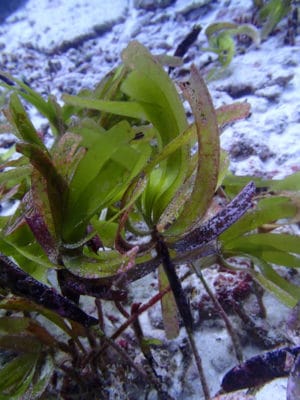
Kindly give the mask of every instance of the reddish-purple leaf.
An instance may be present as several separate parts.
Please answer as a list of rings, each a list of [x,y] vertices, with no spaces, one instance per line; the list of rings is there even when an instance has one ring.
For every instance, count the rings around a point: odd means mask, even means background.
[[[229,204],[213,217],[177,242],[171,245],[175,249],[180,252],[192,250],[199,248],[216,238],[230,226],[241,218],[244,214],[252,205],[252,199],[255,193],[255,186],[253,182],[250,182]]]
[[[87,327],[97,324],[98,320],[88,315],[78,307],[75,304],[52,289],[33,278],[28,274],[26,273],[8,258],[0,254],[0,286],[11,290],[12,293],[26,298],[55,312],[64,318],[67,318],[75,321]]]

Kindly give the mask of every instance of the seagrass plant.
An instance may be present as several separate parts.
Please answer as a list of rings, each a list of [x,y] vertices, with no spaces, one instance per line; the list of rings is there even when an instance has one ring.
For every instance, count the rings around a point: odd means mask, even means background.
[[[167,339],[175,338],[179,330],[177,310],[186,329],[202,381],[205,399],[210,397],[193,336],[193,320],[188,301],[176,272],[176,266],[196,262],[198,272],[216,262],[232,269],[231,257],[249,259],[252,265],[247,271],[264,287],[292,308],[300,299],[299,287],[281,277],[273,266],[299,267],[300,240],[298,236],[275,231],[280,226],[299,221],[299,172],[281,181],[264,181],[250,177],[233,177],[228,171],[228,156],[219,146],[220,127],[250,114],[248,103],[237,103],[215,110],[206,86],[196,67],[192,66],[189,82],[179,83],[183,98],[188,101],[194,117],[194,123],[189,125],[181,97],[157,58],[153,57],[139,42],[131,42],[122,54],[122,64],[103,79],[94,90],[83,91],[76,96],[63,95],[63,107],[51,96],[46,100],[22,82],[2,73],[3,85],[12,92],[5,114],[17,138],[16,150],[21,157],[2,162],[0,180],[2,201],[14,199],[20,202],[12,217],[1,217],[0,257],[1,315],[0,324],[0,347],[9,351],[7,361],[0,372],[0,399],[40,398],[56,385],[53,377],[62,382],[57,390],[62,398],[70,399],[79,394],[80,398],[108,398],[111,377],[107,365],[125,364],[141,376],[144,382],[156,389],[160,398],[171,398],[155,371],[155,364],[151,355],[151,341],[144,336],[138,315],[160,299]],[[129,284],[157,270],[160,292],[146,304],[128,304],[127,291]],[[115,341],[130,324],[151,367],[149,371],[134,363],[128,355]],[[34,106],[48,121],[54,137],[53,144],[47,148],[24,109],[24,101]],[[105,334],[103,302],[115,302],[127,321],[111,336]],[[83,310],[79,304],[80,296],[86,295],[95,298],[97,316]],[[226,199],[226,205],[218,210],[215,200],[217,194]],[[119,361],[109,356],[108,347],[119,355]]]

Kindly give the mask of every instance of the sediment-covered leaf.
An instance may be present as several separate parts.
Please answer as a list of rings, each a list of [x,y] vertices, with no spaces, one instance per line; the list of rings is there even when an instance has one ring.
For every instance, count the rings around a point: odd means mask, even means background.
[[[184,233],[190,230],[205,214],[210,204],[216,189],[218,177],[219,169],[220,146],[219,141],[219,134],[216,114],[206,85],[203,79],[195,67],[192,65],[191,72],[190,83],[181,85],[184,95],[190,103],[195,119],[198,143],[198,158],[197,173],[191,195],[187,200],[184,207],[179,216],[166,233],[168,235],[176,235]]]

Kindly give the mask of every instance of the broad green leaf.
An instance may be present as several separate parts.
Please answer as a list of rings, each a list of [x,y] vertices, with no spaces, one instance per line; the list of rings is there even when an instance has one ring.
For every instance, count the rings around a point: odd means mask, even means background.
[[[184,110],[175,87],[165,71],[157,61],[142,45],[134,41],[123,51],[122,57],[125,65],[131,71],[120,88],[134,101],[138,101],[143,108],[149,121],[152,122],[158,133],[158,145],[160,150],[173,139],[187,128],[187,123]],[[187,154],[187,148],[183,147],[174,153],[165,162],[160,165],[160,172],[153,171],[154,177],[150,176],[149,187],[145,190],[144,197],[147,198],[143,202],[146,206],[145,212],[148,216],[149,221],[155,224],[163,211],[184,179]]]
[[[130,259],[127,255],[123,255],[113,249],[108,251],[102,252],[88,256],[84,255],[74,256],[69,256],[67,255],[63,256],[63,260],[65,267],[69,269],[72,273],[83,278],[93,279],[100,278],[110,277],[116,274],[121,267],[126,265]]]
[[[246,253],[251,254],[264,261],[283,266],[296,268],[300,268],[300,240],[299,236],[294,235],[270,233],[263,233],[259,234],[254,234],[241,237],[236,239],[223,247],[223,251]]]
[[[260,283],[263,288],[274,295],[277,299],[288,307],[293,308],[297,303],[297,299],[281,287],[268,278],[258,273],[253,275],[259,284]]]
[[[81,194],[85,191],[87,187],[98,175],[105,163],[110,160],[113,153],[119,150],[120,146],[130,141],[134,136],[129,124],[124,121],[107,132],[89,131],[90,136],[88,140],[89,143],[88,150],[85,155],[80,161],[70,185],[68,200],[68,205],[74,204]]]
[[[22,268],[37,279],[45,282],[46,269],[55,267],[59,268],[59,266],[50,262],[44,250],[34,236],[32,231],[26,222],[24,216],[24,211],[21,204],[19,208],[12,217],[11,217],[1,233],[0,238],[0,252],[8,256],[13,257]]]
[[[296,172],[296,173],[289,175],[283,179],[279,180],[274,180],[270,182],[269,183],[272,190],[287,190],[296,191],[300,190],[300,171]]]
[[[196,128],[194,124],[193,124],[167,144],[163,149],[150,160],[142,171],[141,174],[144,178],[148,177],[148,183],[146,187],[147,192],[151,192],[151,190],[155,190],[156,185],[161,178],[163,171],[159,168],[155,168],[163,161],[167,158],[178,149],[191,141],[191,137],[196,134]],[[179,190],[181,193],[181,187],[176,194],[171,202],[172,205],[170,209],[170,203],[166,208],[163,214],[160,218],[159,225],[164,226],[174,219],[174,217],[179,210],[182,206],[183,202],[178,200],[179,194],[178,196]],[[151,205],[149,202],[149,197],[145,194],[142,203],[141,209],[151,209]],[[147,221],[151,227],[151,218],[148,218]],[[132,204],[133,197],[129,204]],[[185,196],[184,201],[187,200]]]
[[[123,121],[108,131],[100,134],[96,132],[94,146],[88,149],[86,154],[79,163],[78,167],[70,184],[70,189],[66,209],[64,227],[64,237],[66,242],[79,240],[90,218],[102,209],[121,199],[131,180],[137,176],[145,165],[151,153],[151,147],[146,143],[141,143],[134,148],[130,143],[131,139],[134,137],[134,133],[127,122]]]
[[[198,140],[198,158],[197,173],[193,189],[190,198],[187,200],[181,213],[172,226],[168,228],[167,235],[180,235],[191,229],[205,214],[210,205],[217,186],[219,170],[219,161],[220,153],[219,134],[216,116],[212,101],[205,83],[196,68],[192,65],[190,83],[183,86],[183,93],[190,103],[195,118]]]
[[[265,250],[261,253],[262,255],[261,257],[267,262],[281,266],[284,266],[294,268],[300,268],[300,257],[286,252],[284,251],[276,250],[276,248],[272,248],[272,250]]]
[[[119,223],[102,220],[96,219],[98,218],[93,218],[91,222],[92,222],[92,225],[95,229],[98,234],[103,245],[103,246],[112,248],[114,245],[114,243],[118,228],[118,224]]]
[[[295,173],[290,175],[282,179],[278,179],[270,180],[272,179],[265,180],[261,178],[253,177],[249,175],[239,176],[231,174],[228,174],[224,183],[227,189],[235,186],[240,188],[252,179],[257,187],[266,188],[270,188],[270,190],[289,190],[291,191],[300,190],[300,183],[299,185],[300,177],[300,172]]]
[[[265,181],[260,178],[249,175],[242,176],[234,175],[233,174],[229,172],[226,176],[223,181],[223,186],[225,190],[228,197],[232,198],[238,194],[236,193],[239,193],[243,186],[244,186],[252,180],[257,188],[262,188],[266,187],[266,181]]]
[[[20,399],[21,397],[26,391],[29,386],[33,376],[38,357],[38,355],[33,353],[25,354],[16,357],[11,361],[6,364],[0,371],[0,400],[9,400]]]
[[[275,295],[281,302],[285,304],[289,307],[294,307],[300,299],[300,292],[299,287],[289,282],[282,277],[272,268],[270,264],[256,257],[250,256],[255,263],[259,268],[262,274],[256,273],[254,275],[257,281],[262,284],[265,289],[269,291]]]
[[[114,114],[121,115],[127,117],[145,120],[147,120],[147,115],[144,110],[144,109],[138,102],[132,101],[120,101],[98,100],[64,94],[62,99],[68,104],[83,108],[92,109]]]
[[[146,166],[143,171],[143,174],[147,175],[162,161],[166,159],[173,153],[180,148],[190,142],[192,136],[196,134],[196,127],[193,123],[184,131],[172,140],[151,160],[149,162]]]
[[[239,249],[240,251],[247,252],[263,253],[265,251],[277,250],[286,252],[291,253],[300,254],[300,237],[296,235],[283,234],[277,233],[258,233],[244,236],[237,238],[226,245],[226,250],[235,250]]]
[[[65,216],[63,237],[67,243],[77,241],[84,235],[84,232],[89,221],[94,215],[114,202],[121,199],[125,189],[129,176],[129,171],[116,162],[108,161],[102,168],[98,174],[89,184],[74,203],[70,201],[67,207]]]
[[[170,291],[164,295],[161,300],[162,313],[164,328],[166,335],[167,339],[171,340],[177,337],[179,333],[179,323],[177,306],[175,300],[174,296],[172,291]],[[159,288],[160,293],[169,286],[169,282],[167,277],[162,266],[160,266],[158,270]]]

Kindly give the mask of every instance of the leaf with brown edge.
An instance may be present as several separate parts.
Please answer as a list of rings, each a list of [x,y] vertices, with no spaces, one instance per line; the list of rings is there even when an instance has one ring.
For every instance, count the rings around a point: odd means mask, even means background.
[[[31,189],[24,197],[23,202],[25,210],[24,215],[26,221],[36,239],[47,255],[50,261],[56,264],[58,263],[59,251],[59,241],[56,235],[56,230],[51,211],[51,207],[47,193],[47,183],[44,177],[35,168],[32,173],[32,182]]]
[[[17,94],[13,93],[10,98],[9,111],[8,115],[10,119],[8,120],[12,123],[19,133],[22,139],[27,143],[34,144],[40,148],[45,150],[45,147],[42,141],[38,135],[31,121],[28,117],[22,104]]]
[[[231,202],[213,217],[202,225],[186,235],[181,239],[173,243],[169,243],[170,247],[173,247],[176,251],[183,252],[203,247],[206,244],[215,239],[225,231],[233,224],[241,218],[252,205],[252,199],[255,193],[255,186],[253,182],[250,182]]]
[[[197,133],[198,145],[198,156],[197,173],[192,192],[190,198],[187,200],[181,213],[174,223],[164,232],[168,236],[177,236],[190,231],[205,214],[210,204],[216,189],[218,180],[220,151],[219,134],[216,115],[213,104],[206,85],[203,79],[195,66],[191,66],[191,73],[190,82],[181,85],[184,95],[190,104],[194,115]]]
[[[59,171],[61,176],[68,182],[70,182],[78,165],[78,164],[86,152],[86,148],[79,146],[83,138],[79,135],[74,133],[66,132],[60,139],[57,143],[52,150],[52,158],[55,168]]]
[[[171,340],[177,337],[179,333],[179,328],[178,313],[176,304],[173,292],[169,291],[162,297],[161,301],[162,313],[164,328],[166,335],[167,339]],[[159,276],[158,274],[159,280],[159,291],[160,293],[166,290],[166,288],[170,286],[166,273],[161,265],[158,270]]]
[[[247,118],[250,114],[251,106],[249,103],[245,102],[236,102],[236,103],[220,106],[220,107],[216,109],[216,112],[219,128],[223,128],[226,125],[233,122],[238,121],[238,120]]]
[[[66,183],[55,167],[47,151],[43,151],[36,145],[21,143],[17,143],[17,151],[29,158],[31,164],[32,164],[45,180],[43,186],[44,187],[39,189],[43,191],[48,198],[49,204],[53,221],[53,225],[55,229],[55,237],[60,237],[60,233],[62,220],[62,203],[63,195],[66,190]]]

